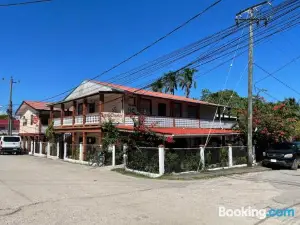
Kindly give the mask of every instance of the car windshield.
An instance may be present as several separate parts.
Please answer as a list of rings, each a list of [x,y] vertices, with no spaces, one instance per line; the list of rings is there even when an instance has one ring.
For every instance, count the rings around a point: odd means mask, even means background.
[[[298,146],[296,144],[292,143],[276,143],[278,144],[273,144],[270,149],[273,150],[293,150],[298,149]]]
[[[5,142],[19,142],[20,140],[20,138],[18,137],[4,137],[3,140]]]

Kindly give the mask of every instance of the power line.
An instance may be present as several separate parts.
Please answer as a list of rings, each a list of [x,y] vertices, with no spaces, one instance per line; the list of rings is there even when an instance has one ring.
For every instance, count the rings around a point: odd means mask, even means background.
[[[137,52],[130,56],[124,60],[111,67],[110,69],[106,70],[100,74],[88,80],[89,81],[96,79],[101,76],[111,71],[125,63],[129,61],[133,58],[137,56],[155,45],[159,42],[163,40],[174,33],[194,20],[221,2],[223,0],[218,0],[197,14],[180,25],[174,29],[155,41],[143,48]],[[52,97],[47,98],[40,101],[46,101],[57,97],[65,94],[75,89],[77,86],[68,90],[56,95]]]
[[[300,91],[299,93],[298,91],[287,84],[279,79],[280,78],[275,77],[274,75],[263,68],[256,63],[253,64],[255,65],[261,70],[266,73],[273,78],[282,84],[286,87],[293,91],[299,95],[300,95]]]
[[[16,3],[4,4],[0,4],[0,7],[5,7],[16,6],[23,5],[34,4],[38,3],[49,2],[53,0],[38,0],[36,1],[32,1],[22,2]]]

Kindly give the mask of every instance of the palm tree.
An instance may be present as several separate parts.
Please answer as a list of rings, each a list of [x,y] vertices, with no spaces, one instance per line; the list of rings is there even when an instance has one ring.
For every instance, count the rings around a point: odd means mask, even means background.
[[[157,92],[162,92],[164,87],[164,85],[163,78],[159,78],[159,79],[155,81],[155,82],[151,84],[151,87],[152,91]]]
[[[179,86],[183,89],[185,90],[185,95],[188,99],[189,97],[191,88],[192,88],[193,85],[195,89],[196,87],[196,81],[194,81],[194,73],[198,72],[197,71],[196,69],[185,68],[180,74],[179,79]]]
[[[175,90],[177,90],[177,77],[175,73],[171,71],[167,73],[165,73],[163,78],[163,82],[165,86],[165,93],[169,93],[173,95],[175,94]]]

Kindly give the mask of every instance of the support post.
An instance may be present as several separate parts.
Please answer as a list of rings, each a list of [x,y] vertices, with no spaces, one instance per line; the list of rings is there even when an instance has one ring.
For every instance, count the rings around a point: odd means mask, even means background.
[[[31,154],[34,155],[34,141],[35,140],[31,141]]]
[[[204,147],[202,144],[200,147],[200,158],[201,166],[201,170],[204,170],[205,166],[205,160]]]
[[[99,112],[99,122],[100,124],[104,121],[100,121],[102,120],[102,112],[104,112],[104,94],[99,94],[98,110]]]
[[[123,147],[123,160],[124,168],[126,168],[127,162],[127,151],[128,147],[127,144],[124,144]]]
[[[77,109],[76,108],[76,101],[73,101],[73,105],[72,118],[72,124],[74,127],[75,123],[75,118]]]
[[[255,145],[253,145],[253,149],[252,153],[253,159],[253,164],[256,164],[256,158]]]
[[[61,126],[63,126],[63,122],[65,114],[65,110],[63,102],[61,105]]]
[[[79,148],[79,160],[82,161],[83,161],[83,145],[84,144],[80,143]]]
[[[56,154],[57,158],[59,158],[60,150],[60,146],[58,141],[57,146],[57,150]]]
[[[48,142],[47,145],[47,157],[50,157],[50,142]]]
[[[115,164],[115,145],[112,145],[112,165],[114,168]]]
[[[83,160],[87,159],[86,158],[86,155],[87,143],[86,144],[87,140],[87,137],[86,132],[83,132]]]
[[[161,176],[165,173],[164,162],[165,154],[164,147],[165,146],[161,145],[158,147],[159,161],[159,175],[161,175]]]
[[[233,166],[232,149],[232,145],[228,145],[228,166],[231,167]]]
[[[42,154],[42,142],[39,142],[39,154]]]
[[[67,144],[68,143],[64,142],[64,161],[67,157]]]
[[[83,102],[83,124],[85,127],[86,121],[87,107],[87,99],[84,99]]]

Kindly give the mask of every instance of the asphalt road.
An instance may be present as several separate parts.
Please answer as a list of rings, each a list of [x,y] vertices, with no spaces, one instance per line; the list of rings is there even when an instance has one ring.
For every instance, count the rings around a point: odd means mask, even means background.
[[[170,224],[254,224],[300,224],[299,214],[300,210],[300,171],[281,170],[224,177],[205,180],[181,181],[155,180],[130,177],[106,170],[102,168],[95,169],[85,166],[78,165],[47,159],[28,156],[0,155],[0,224],[28,224],[32,225],[61,224]],[[281,208],[291,207],[295,209],[297,214],[293,217],[281,217],[261,219],[254,217],[218,217],[219,206],[223,206],[229,209],[237,209],[249,206],[256,209]]]

